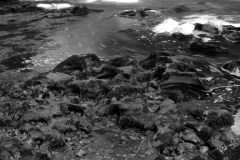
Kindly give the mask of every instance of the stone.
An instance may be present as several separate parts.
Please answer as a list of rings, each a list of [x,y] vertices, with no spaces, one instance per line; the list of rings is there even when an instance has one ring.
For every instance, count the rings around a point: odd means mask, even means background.
[[[225,147],[224,141],[223,143],[221,140],[215,139],[210,139],[208,142],[209,146],[211,146],[213,148],[219,148],[222,149],[220,148]]]
[[[185,131],[182,136],[182,139],[187,142],[191,142],[195,144],[197,144],[201,142],[201,141],[197,135],[192,131],[188,130],[185,130]]]
[[[107,61],[107,64],[115,67],[122,67],[127,66],[134,65],[138,62],[130,56],[125,55],[127,56],[122,56],[111,59]]]
[[[70,13],[75,15],[79,15],[80,16],[89,14],[89,9],[88,8],[84,6],[79,6],[81,7],[75,7],[70,10]]]
[[[202,146],[200,149],[200,153],[205,154],[209,151],[209,148],[206,146]]]
[[[158,52],[153,52],[145,59],[139,62],[139,65],[143,67],[141,68],[147,69],[145,70],[149,70],[158,66],[158,64],[157,66],[158,62],[171,63],[173,62],[169,57],[173,55],[171,52],[167,51],[156,51]]]
[[[87,154],[86,153],[84,150],[80,149],[76,154],[77,157],[81,157]]]
[[[225,39],[231,42],[235,43],[239,43],[240,41],[240,31],[235,31],[235,32],[228,34],[224,35]]]
[[[204,43],[203,42],[195,41],[190,41],[189,44],[189,48],[193,50],[203,51],[207,52],[220,53],[227,53],[229,52],[227,48],[217,45]]]
[[[204,24],[196,23],[195,26],[195,30],[203,31],[209,33],[215,34],[219,34],[219,32],[218,28],[215,27],[208,24]]]
[[[170,9],[170,12],[180,13],[189,12],[191,11],[191,9],[184,5],[178,5]]]
[[[168,98],[167,98],[163,100],[160,105],[160,110],[157,112],[160,114],[165,114],[171,110],[172,110],[176,109],[176,105],[174,101]]]
[[[195,145],[194,144],[185,142],[186,143],[179,143],[177,147],[177,150],[180,152],[188,150],[192,150],[195,149]]]
[[[68,58],[56,66],[53,70],[55,72],[61,72],[63,73],[71,71],[75,71],[77,70],[82,71],[86,69],[87,69],[87,64],[83,56],[73,55],[72,56]]]

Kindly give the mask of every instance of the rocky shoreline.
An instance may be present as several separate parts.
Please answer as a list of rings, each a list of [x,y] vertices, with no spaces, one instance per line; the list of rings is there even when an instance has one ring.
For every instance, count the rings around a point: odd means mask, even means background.
[[[120,56],[106,60],[102,60],[95,54],[73,55],[60,63],[52,70],[44,73],[18,72],[12,75],[11,66],[1,62],[0,107],[0,160],[77,160],[106,160],[137,160],[141,159],[152,160],[238,160],[240,156],[240,138],[230,127],[234,126],[234,117],[239,109],[239,85],[234,78],[239,77],[239,61],[229,61],[217,66],[212,64],[206,60],[190,56],[169,48],[165,50],[161,49],[153,52],[141,61],[130,56]],[[23,34],[17,32],[5,33],[1,31],[1,37],[10,37],[5,41],[1,41],[1,59],[7,59],[13,46],[20,49],[16,55],[23,56],[29,52],[39,52],[39,48],[44,42],[48,41],[47,37],[52,29],[70,21],[76,21],[78,16],[97,13],[103,11],[81,7],[75,7],[71,9],[59,11],[46,11],[29,4],[20,6],[3,8],[0,13],[7,18],[0,22],[1,27],[17,26],[23,23],[29,23],[23,30],[32,33],[27,35],[29,39],[34,37],[35,41],[25,39],[23,44],[21,37],[11,39],[12,34]],[[227,49],[217,44],[213,45],[203,42],[201,37],[197,38],[190,35],[177,34],[170,35],[170,38],[183,39],[187,49],[210,53],[229,54]],[[149,16],[148,9],[138,9],[125,12],[119,16],[134,18],[142,18]],[[238,41],[237,27],[225,26],[223,33],[227,33],[234,41]],[[196,24],[196,29],[213,34],[218,34],[218,30],[212,26]],[[176,12],[190,11],[188,8],[179,6],[169,10]],[[39,17],[29,15],[23,19],[18,19],[26,12],[32,12],[37,13]],[[44,28],[40,33],[36,32]]]

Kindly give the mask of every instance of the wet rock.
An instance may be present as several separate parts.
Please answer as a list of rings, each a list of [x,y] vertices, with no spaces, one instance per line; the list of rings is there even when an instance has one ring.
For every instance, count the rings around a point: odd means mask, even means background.
[[[179,13],[190,12],[191,10],[191,9],[184,5],[178,5],[170,9],[170,12]]]
[[[143,68],[148,70],[156,67],[158,63],[159,62],[166,63],[170,63],[174,62],[167,56],[171,56],[174,55],[170,52],[166,51],[160,51],[158,52],[154,52],[149,55],[146,59],[139,62],[139,63]]]
[[[187,142],[191,142],[195,144],[197,144],[201,142],[201,141],[197,135],[192,131],[188,130],[185,130],[185,131],[182,136],[182,139]]]
[[[238,77],[240,77],[239,71],[240,69],[240,61],[236,60],[234,61],[233,59],[232,61],[228,61],[224,63],[221,67],[221,69],[231,75]]]
[[[75,7],[70,10],[70,13],[76,15],[80,16],[89,14],[89,9],[88,8],[84,6],[79,6],[81,7]]]
[[[108,66],[106,66],[102,68],[100,72],[100,75],[96,78],[101,79],[105,79],[112,78],[122,72],[122,71],[114,67]]]
[[[71,72],[76,70],[81,71],[82,71],[86,69],[87,69],[87,64],[84,58],[84,57],[76,55],[74,55],[70,57],[65,60],[56,66],[53,70],[55,72],[59,72],[66,73]]]
[[[189,48],[195,50],[207,52],[220,53],[227,53],[229,52],[228,49],[221,46],[211,44],[203,43],[196,41],[192,41],[190,42],[189,43]]]
[[[77,104],[65,103],[67,102],[63,103],[60,103],[59,108],[60,106],[60,110],[61,110],[63,114],[69,114],[72,110],[74,112],[78,112],[82,114],[83,114],[86,109],[85,107]]]
[[[137,61],[131,57],[129,56],[122,56],[120,57],[114,58],[109,60],[108,62],[107,60],[107,64],[115,67],[120,67],[133,65],[137,64]]]
[[[195,26],[195,30],[197,30],[209,33],[215,34],[219,34],[219,32],[218,28],[215,27],[208,24],[204,24],[196,23]]]
[[[133,18],[144,18],[148,16],[149,16],[146,12],[146,10],[144,9],[134,9],[136,10],[131,11],[133,10],[126,11],[120,14],[119,15],[119,16]]]
[[[83,55],[83,56],[86,62],[88,68],[98,67],[101,66],[102,63],[98,56],[92,53],[90,53]]]

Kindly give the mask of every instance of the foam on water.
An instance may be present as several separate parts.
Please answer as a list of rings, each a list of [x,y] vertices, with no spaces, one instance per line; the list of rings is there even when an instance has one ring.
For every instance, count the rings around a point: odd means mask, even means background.
[[[194,24],[198,23],[203,24],[208,24],[212,26],[216,27],[220,30],[222,30],[222,26],[225,25],[231,25],[235,27],[240,27],[240,23],[236,23],[239,22],[240,16],[228,15],[222,15],[220,16],[212,14],[204,15],[199,15],[193,14],[195,15],[190,15],[183,17],[183,19],[179,21],[175,20],[174,20],[171,18],[165,20],[161,23],[156,26],[151,30],[156,33],[162,33],[166,32],[171,34],[174,33],[179,32],[187,35],[189,34],[193,34],[194,28]]]

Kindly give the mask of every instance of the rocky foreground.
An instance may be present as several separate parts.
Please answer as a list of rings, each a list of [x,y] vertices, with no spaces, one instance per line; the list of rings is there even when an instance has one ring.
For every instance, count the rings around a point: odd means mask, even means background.
[[[95,54],[73,55],[61,63],[52,71],[35,76],[5,92],[1,99],[1,116],[0,120],[1,130],[1,138],[0,159],[37,160],[63,159],[67,160],[76,159],[153,159],[157,160],[168,159],[186,159],[199,160],[210,159],[217,160],[226,159],[237,160],[240,156],[239,138],[230,129],[234,122],[233,116],[239,105],[217,105],[210,102],[206,105],[203,101],[211,98],[209,94],[211,86],[206,87],[200,80],[204,75],[199,73],[196,69],[190,66],[185,62],[175,62],[171,61],[178,55],[168,51],[159,51],[152,54],[144,60],[139,62],[129,56],[122,56],[102,62]]]
[[[240,149],[239,136],[235,134],[238,128],[233,131],[234,117],[239,108],[239,83],[236,79],[239,75],[240,62],[236,60],[223,63],[218,66],[201,58],[192,57],[185,52],[169,48],[165,50],[157,50],[141,61],[137,60],[130,56],[121,56],[107,60],[102,60],[94,54],[78,55],[73,55],[59,64],[52,70],[46,73],[38,73],[28,78],[28,73],[17,73],[13,76],[3,67],[8,63],[3,63],[1,74],[0,93],[0,160],[71,160],[84,159],[89,160],[122,159],[137,160],[141,159],[150,160],[240,160]],[[13,7],[6,7],[0,12],[5,18],[0,23],[1,27],[17,26],[26,22],[25,29],[18,32],[0,32],[2,37],[8,37],[8,41],[1,41],[1,58],[6,59],[13,47],[23,49],[13,52],[17,54],[39,51],[36,49],[45,42],[49,31],[64,23],[77,20],[77,16],[101,11],[99,10],[91,10],[84,7],[76,7],[71,9],[59,11],[46,11],[30,5],[24,5]],[[201,37],[197,38],[191,35],[176,34],[170,35],[177,40],[181,40],[189,50],[204,52],[208,54],[230,54],[228,49],[217,44],[205,43]],[[235,43],[239,41],[239,29],[232,26],[224,26],[221,34],[212,37],[224,37],[228,40]],[[140,9],[124,12],[118,16],[136,18],[148,17],[148,9]],[[210,25],[196,24],[195,29],[213,34],[219,34],[219,29]],[[30,33],[23,43],[21,37],[10,39],[13,34],[22,34],[23,32]],[[169,11],[177,12],[188,11],[185,6],[178,6]],[[38,17],[31,15],[24,19],[19,18],[26,12],[39,13]],[[45,27],[46,31],[36,32]],[[127,33],[132,30],[123,30]]]

